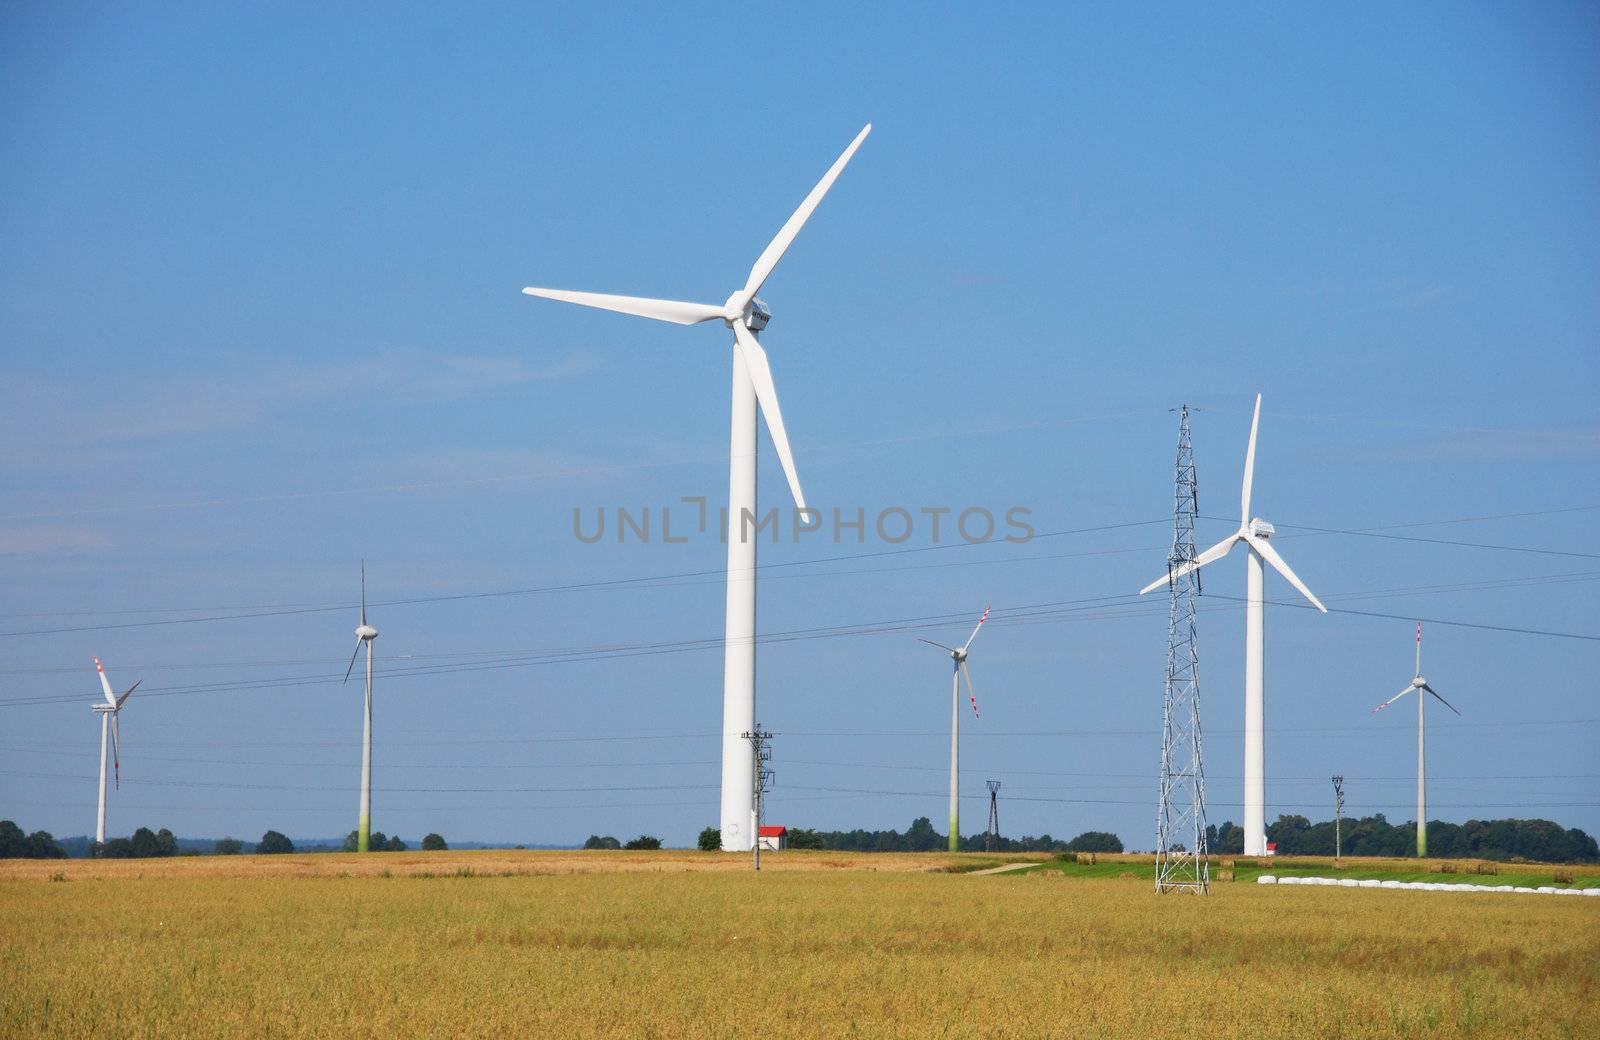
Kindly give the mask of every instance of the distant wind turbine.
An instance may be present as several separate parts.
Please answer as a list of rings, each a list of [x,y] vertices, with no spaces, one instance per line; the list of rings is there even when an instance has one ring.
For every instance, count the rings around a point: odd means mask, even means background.
[[[1235,533],[1140,590],[1142,595],[1227,555],[1234,545],[1241,542],[1248,546],[1245,675],[1244,829],[1245,855],[1265,855],[1264,648],[1264,561],[1272,566],[1321,613],[1328,611],[1267,541],[1276,533],[1274,527],[1264,519],[1250,517],[1253,471],[1262,395],[1257,394],[1247,449],[1241,496],[1241,526]]]
[[[107,750],[109,736],[116,787],[120,790],[120,734],[119,715],[123,707],[143,679],[139,680],[119,695],[115,694],[100,660],[96,657],[94,661],[105,701],[93,703],[92,708],[102,719],[96,836],[96,843],[103,846],[105,842]]]
[[[769,322],[771,314],[757,295],[808,219],[872,129],[868,123],[839,157],[757,259],[745,283],[718,305],[533,287],[522,289],[525,294],[684,325],[720,320],[733,332],[733,356],[724,685],[720,827],[723,850],[749,852],[753,845],[754,767],[744,734],[755,729],[756,534],[745,537],[745,517],[756,518],[757,404],[764,418],[796,506],[806,510],[766,353],[756,338]]]
[[[970,647],[989,616],[991,608],[987,606],[967,640],[959,649],[925,639],[919,640],[944,650],[951,657],[953,664],[952,678],[949,816],[949,852],[959,852],[959,722],[962,713],[959,704],[959,680],[964,678],[968,687],[970,704],[976,718],[980,717],[967,661]]]
[[[1374,709],[1374,713],[1381,712],[1407,694],[1415,691],[1417,695],[1417,790],[1416,846],[1418,858],[1426,857],[1426,806],[1424,709],[1426,700],[1422,693],[1430,694],[1459,716],[1460,712],[1429,685],[1420,668],[1420,650],[1422,634],[1422,624],[1418,621],[1416,631],[1416,648],[1414,676],[1410,683],[1399,693]]]
[[[373,642],[378,636],[378,630],[367,622],[366,611],[364,559],[361,566],[361,600],[359,624],[355,631],[357,643],[344,679],[346,684],[364,645],[366,653],[366,664],[362,762],[358,832],[358,852],[369,852],[371,821],[371,781],[373,666]]]

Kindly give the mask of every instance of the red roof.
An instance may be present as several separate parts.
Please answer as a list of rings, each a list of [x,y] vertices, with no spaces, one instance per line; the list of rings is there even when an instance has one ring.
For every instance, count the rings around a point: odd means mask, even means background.
[[[762,825],[759,829],[759,835],[763,837],[775,837],[786,836],[788,829],[784,826]]]

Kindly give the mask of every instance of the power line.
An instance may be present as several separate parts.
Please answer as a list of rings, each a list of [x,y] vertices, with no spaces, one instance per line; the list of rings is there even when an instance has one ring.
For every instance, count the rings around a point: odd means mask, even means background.
[[[699,639],[589,647],[560,647],[543,650],[493,652],[513,658],[490,663],[425,665],[413,668],[388,668],[379,672],[386,678],[408,678],[679,653],[720,648],[725,641],[719,636]],[[993,623],[1004,626],[1137,617],[1155,612],[1157,607],[1129,593],[1115,596],[1090,597],[1003,608]],[[872,635],[921,630],[954,622],[964,615],[952,613],[775,632],[757,636],[758,644]],[[279,689],[339,682],[339,677],[330,673],[309,674],[148,689],[141,697]],[[1600,636],[1518,627],[1333,607],[1329,613],[1411,621],[1417,620],[1454,627],[1600,642]],[[67,702],[77,699],[78,694],[40,694],[0,699],[0,707]],[[1347,593],[1342,596],[1401,595],[1412,590],[1390,589],[1377,593]],[[1244,604],[1244,598],[1211,592],[1210,598]],[[1299,602],[1268,600],[1269,605],[1309,609]],[[1560,576],[1541,576],[1524,580],[1541,583]],[[1588,571],[1566,577],[1590,581]],[[1504,587],[1511,579],[1496,579],[1491,587]],[[1093,615],[1107,609],[1119,609],[1123,613]],[[1436,586],[1420,586],[1425,591]]]
[[[727,567],[525,588],[394,599],[371,603],[374,608],[429,604],[619,588],[655,587],[648,584],[695,578],[727,579]],[[179,625],[333,612],[356,609],[351,603],[228,608],[205,616],[0,632],[0,638],[24,635],[35,635]],[[828,563],[902,556],[945,550],[1002,545],[1006,542],[961,542],[830,556],[805,560],[758,564],[757,572],[811,566]],[[1147,526],[1165,521],[1143,520],[1034,534],[1032,540]],[[107,611],[65,611],[54,615],[43,614],[23,616],[103,616]],[[1085,555],[1109,555],[1138,550],[1095,550]],[[150,608],[151,613],[181,612],[186,608]]]
[[[91,616],[148,613],[172,613],[209,610],[213,612],[194,618],[171,618],[108,624],[58,627],[0,632],[0,638],[20,636],[177,625],[331,612],[354,609],[352,603],[327,603],[230,608],[180,607],[115,610],[80,610],[0,615],[11,617]],[[726,579],[726,567],[701,570],[536,587],[397,599],[372,604],[376,607],[403,606],[617,588],[652,587],[645,583],[675,582],[695,578]],[[1476,548],[1600,559],[1598,554],[1420,538],[1378,533],[1390,529],[1548,515],[1600,509],[1589,505],[1546,510],[1406,522],[1355,529],[1336,529],[1287,524],[1278,526],[1317,533],[1383,537]],[[815,566],[828,563],[899,556],[1004,543],[991,542],[962,542],[823,557],[757,565],[759,571]],[[1167,523],[1166,518],[1035,533],[1030,541]],[[1084,556],[1115,555],[1142,550],[1117,549],[1074,554]],[[990,564],[1056,557],[1038,556],[980,562]],[[1229,518],[1207,516],[1203,519],[1233,521]]]
[[[567,787],[502,787],[490,788],[386,787],[379,790],[399,794],[528,794],[617,793],[641,791],[719,790],[718,784],[697,785],[603,786]],[[326,793],[326,786],[255,784],[221,781],[187,781],[153,780],[124,777],[123,783],[137,786],[168,787],[209,790],[285,791]],[[1460,809],[1505,808],[1587,807],[1600,806],[1600,801],[1564,800],[1560,801],[1479,802],[1440,804],[1434,807]],[[787,789],[832,794],[893,796],[938,799],[946,795],[926,792],[852,787],[789,785]],[[1143,805],[1148,803],[1142,800],[1007,795],[1012,800],[1037,803]],[[0,774],[27,778],[92,782],[96,777],[86,775],[0,770]],[[1362,802],[1366,808],[1410,808],[1407,803]],[[1274,809],[1298,809],[1301,803],[1272,804]],[[986,794],[961,794],[961,798],[969,800],[987,798]],[[417,806],[419,810],[433,807]]]
[[[409,794],[437,793],[441,794],[538,793],[568,793],[658,791],[665,790],[719,790],[718,784],[672,785],[655,784],[635,786],[521,787],[374,787],[374,791]],[[327,792],[327,785],[256,784],[231,781],[202,781],[146,779],[135,777],[123,777],[120,783],[132,785],[216,789],[310,792]],[[35,779],[94,781],[94,776],[0,769],[0,774]]]
[[[1393,614],[1360,610],[1342,607],[1329,607],[1326,611],[1331,614],[1343,614],[1393,620],[1415,621],[1462,628],[1587,641],[1600,642],[1600,635],[1596,635],[1468,622],[1446,619],[1424,617],[1414,614]],[[1315,609],[1312,605],[1291,601],[1263,600],[1268,605],[1301,609]],[[1246,602],[1245,598],[1208,592],[1208,596],[1242,603]]]
[[[608,759],[594,762],[418,763],[407,761],[404,765],[387,767],[396,773],[417,770],[503,770],[668,768],[717,766],[719,759],[688,760],[618,761]],[[315,762],[282,759],[254,760],[176,757],[140,753],[140,761],[189,765],[218,765],[235,767],[352,769],[356,764],[355,759]],[[1144,780],[1144,773],[1115,773],[1099,771],[1030,770],[1001,766],[997,767],[975,767],[977,771],[1006,776],[1081,778],[1085,780]],[[1600,780],[1600,774],[1569,774],[1443,775],[1430,777],[1430,782],[1458,782],[1584,780]],[[938,773],[946,773],[948,767],[785,758],[789,765]],[[85,757],[81,748],[0,745],[0,751],[79,759]],[[1414,783],[1415,776],[1350,776],[1348,780],[1369,783]],[[1326,784],[1323,776],[1270,776],[1274,784]],[[1208,774],[1209,781],[1240,782],[1243,777],[1221,774]],[[388,740],[385,746],[409,746]],[[1129,789],[1141,789],[1145,784],[1129,784]]]
[[[1561,801],[1557,802],[1509,802],[1489,803],[1481,802],[1438,805],[1434,807],[1457,809],[1587,807],[1600,806],[1600,801]],[[836,787],[818,787],[799,785],[789,785],[788,790],[827,792],[842,795],[871,795],[935,799],[943,796],[926,792]],[[1147,800],[1040,797],[1007,797],[1011,800],[1041,803],[1066,804],[1147,805]],[[1403,809],[1412,807],[1405,803],[1377,803],[1363,802],[1368,809]],[[1297,810],[1303,808],[1299,803],[1273,803],[1266,808],[1281,810]],[[986,794],[961,794],[965,800],[978,800],[986,798]],[[1225,802],[1231,808],[1242,803]]]

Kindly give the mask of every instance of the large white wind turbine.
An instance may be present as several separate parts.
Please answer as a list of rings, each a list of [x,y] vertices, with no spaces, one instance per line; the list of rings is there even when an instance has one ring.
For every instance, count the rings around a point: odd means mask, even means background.
[[[685,325],[721,320],[733,332],[732,415],[731,425],[722,767],[720,824],[723,849],[749,852],[756,837],[754,829],[754,768],[744,734],[755,729],[756,532],[746,532],[746,518],[756,520],[757,404],[765,420],[797,508],[806,509],[766,354],[757,338],[772,316],[757,295],[799,232],[872,129],[869,123],[852,141],[757,259],[743,287],[734,291],[721,306],[695,303],[531,287],[522,290],[526,294]]]
[[[959,723],[961,715],[958,680],[964,677],[967,684],[971,705],[975,718],[979,717],[975,694],[967,663],[969,649],[990,614],[990,608],[986,607],[967,641],[960,647],[951,647],[926,639],[919,640],[946,651],[952,660],[950,784],[949,797],[949,852],[959,852]]]
[[[124,705],[142,680],[138,680],[120,695],[115,694],[100,660],[96,657],[94,661],[105,701],[93,703],[92,709],[101,716],[102,722],[96,836],[96,842],[103,846],[105,842],[107,750],[109,735],[116,786],[120,789],[120,736],[119,715]]]
[[[1182,575],[1226,556],[1234,545],[1242,542],[1248,547],[1247,570],[1245,680],[1245,732],[1243,824],[1246,855],[1266,854],[1265,813],[1264,692],[1264,561],[1269,564],[1323,614],[1328,611],[1268,542],[1276,530],[1264,519],[1249,517],[1261,397],[1257,394],[1245,461],[1241,498],[1241,527],[1233,534],[1139,591],[1144,595]]]
[[[366,653],[366,664],[363,739],[358,836],[358,852],[369,852],[371,821],[372,704],[373,684],[373,642],[379,634],[376,628],[368,624],[366,616],[364,559],[361,566],[361,600],[359,624],[355,631],[357,643],[344,680],[346,684],[364,645]]]
[[[1420,671],[1420,651],[1422,624],[1418,622],[1416,632],[1416,650],[1414,676],[1410,683],[1399,693],[1374,709],[1374,713],[1382,711],[1408,693],[1416,692],[1418,708],[1417,721],[1417,828],[1416,839],[1417,857],[1426,857],[1426,803],[1424,721],[1425,692],[1432,695],[1453,712],[1461,713],[1432,688]]]

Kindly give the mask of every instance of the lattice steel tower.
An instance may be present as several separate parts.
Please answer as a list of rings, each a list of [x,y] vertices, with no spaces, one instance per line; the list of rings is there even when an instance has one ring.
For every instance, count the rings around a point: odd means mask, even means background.
[[[985,852],[991,852],[997,851],[1000,834],[998,817],[997,796],[1002,784],[1000,780],[985,780],[990,796],[989,815],[985,838]]]
[[[1200,590],[1200,571],[1196,569],[1170,580],[1169,623],[1160,766],[1156,856],[1158,892],[1189,891],[1205,894],[1209,887],[1197,652],[1196,598]],[[1174,539],[1169,561],[1169,575],[1195,557],[1194,523],[1198,508],[1196,475],[1190,432],[1188,405],[1179,408],[1180,427],[1175,466]]]

